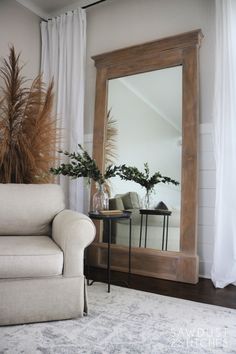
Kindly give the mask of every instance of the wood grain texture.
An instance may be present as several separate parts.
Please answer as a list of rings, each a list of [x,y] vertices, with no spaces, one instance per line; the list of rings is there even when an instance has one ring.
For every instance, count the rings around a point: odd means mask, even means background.
[[[198,106],[199,100],[198,89],[198,51],[203,36],[201,30],[197,30],[151,42],[98,55],[93,57],[97,71],[93,153],[99,167],[103,170],[104,166],[104,140],[106,129],[107,97],[108,80],[129,75],[182,65],[183,71],[183,85],[182,150],[181,207],[180,252],[166,252],[144,249],[132,248],[132,270],[133,274],[139,274],[184,282],[194,283],[198,281],[197,231],[197,186],[198,148]],[[89,258],[89,264],[98,267],[105,267],[106,261],[106,244],[98,243],[100,239],[100,227],[97,227],[98,234],[95,242],[91,247],[93,251],[93,256]],[[112,267],[117,270],[127,271],[128,248],[112,244]]]
[[[166,50],[177,49],[182,49],[186,47],[195,46],[199,46],[203,36],[201,30],[196,30],[173,36],[165,38],[126,48],[116,50],[111,52],[98,55],[91,57],[95,61],[95,65],[97,68],[113,66],[126,63],[131,64],[139,58],[148,59],[163,54]]]
[[[195,269],[198,269],[198,255],[190,255],[180,252],[164,252],[152,249],[138,248],[132,248],[131,259],[131,273],[134,274],[152,277],[185,282],[194,283],[198,283],[198,272],[195,272]],[[111,269],[117,271],[124,272],[128,272],[128,247],[117,245],[111,244]],[[107,244],[98,242],[94,242],[90,247],[92,257],[89,258],[89,264],[94,267],[98,266],[105,269],[107,268]],[[100,260],[99,264],[96,260]]]

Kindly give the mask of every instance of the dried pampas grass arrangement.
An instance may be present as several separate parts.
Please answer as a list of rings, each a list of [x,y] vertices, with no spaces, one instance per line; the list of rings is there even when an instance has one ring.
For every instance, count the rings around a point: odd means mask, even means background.
[[[111,108],[107,113],[106,120],[107,118],[106,125],[106,132],[104,146],[105,164],[105,168],[108,168],[109,165],[113,165],[116,164],[117,156],[117,134],[118,136],[117,122],[113,117],[111,113]],[[110,198],[111,195],[111,185],[110,181],[106,181],[108,182],[105,182],[105,190],[108,194]]]
[[[117,122],[113,117],[111,113],[111,109],[110,109],[107,114],[106,134],[105,139],[105,167],[109,167],[108,166],[116,163],[117,155],[117,134],[118,136]]]
[[[0,96],[0,183],[47,183],[52,181],[52,177],[48,172],[50,167],[55,164],[56,151],[57,131],[55,122],[52,118],[53,94],[53,83],[50,83],[49,87],[45,88],[41,75],[37,76],[29,89],[25,86],[27,82],[21,73],[22,69],[19,63],[19,59],[20,55],[16,55],[14,47],[11,47],[8,58],[3,60],[2,66],[0,69],[0,77],[3,84],[1,88]]]

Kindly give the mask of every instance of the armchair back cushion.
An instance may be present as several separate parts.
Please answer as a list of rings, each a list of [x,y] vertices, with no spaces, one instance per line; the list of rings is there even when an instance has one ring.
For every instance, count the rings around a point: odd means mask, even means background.
[[[26,236],[31,235],[31,236],[35,235],[40,236],[40,235],[49,236],[51,235],[51,227],[52,221],[56,215],[65,208],[63,191],[59,185],[53,184],[0,184],[0,196],[1,200],[0,207],[0,236],[22,235]]]

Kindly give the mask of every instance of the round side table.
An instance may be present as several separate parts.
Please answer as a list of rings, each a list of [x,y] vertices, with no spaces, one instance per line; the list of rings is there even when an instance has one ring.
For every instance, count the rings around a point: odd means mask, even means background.
[[[107,214],[97,213],[92,211],[88,213],[91,219],[104,221],[103,222],[103,224],[107,226],[105,230],[108,230],[107,241],[108,246],[107,255],[107,273],[108,293],[110,292],[111,272],[110,274],[111,260],[111,225],[112,221],[116,221],[122,219],[129,219],[129,240],[128,267],[128,283],[130,282],[131,268],[131,240],[132,222],[131,217],[132,213],[127,211],[123,211],[119,213],[115,214],[110,213],[112,214],[106,213]]]

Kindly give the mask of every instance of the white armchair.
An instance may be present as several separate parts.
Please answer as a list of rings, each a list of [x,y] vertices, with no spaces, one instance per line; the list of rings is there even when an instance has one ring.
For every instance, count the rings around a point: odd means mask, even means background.
[[[93,241],[95,234],[95,228],[91,220],[85,215],[69,210],[65,210],[63,194],[60,186],[52,184],[37,185],[11,184],[0,184],[0,196],[1,200],[0,207],[0,325],[16,324],[73,318],[81,316],[86,312],[87,304],[83,268],[83,259],[84,249]]]

